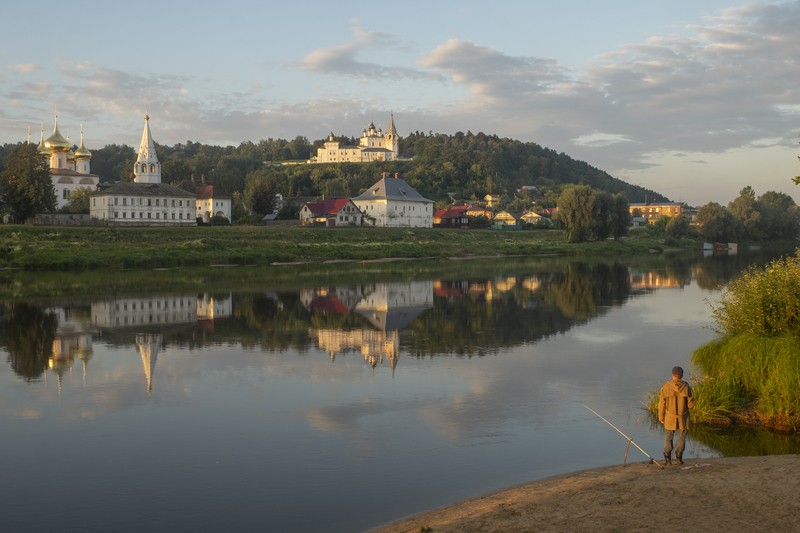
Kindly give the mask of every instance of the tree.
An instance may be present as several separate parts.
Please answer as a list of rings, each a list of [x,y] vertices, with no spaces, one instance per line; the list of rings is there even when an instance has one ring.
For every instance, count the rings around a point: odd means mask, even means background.
[[[759,228],[759,223],[761,218],[761,214],[758,209],[755,193],[752,187],[746,186],[740,191],[740,195],[728,204],[728,210],[741,228],[744,237],[759,239],[763,237]]]
[[[613,196],[613,201],[611,217],[611,235],[616,241],[627,235],[631,224],[631,217],[628,200],[623,194],[618,193]]]
[[[0,177],[0,193],[6,204],[5,209],[11,216],[14,221],[21,223],[38,213],[54,212],[56,205],[56,198],[53,185],[50,177],[49,166],[45,158],[39,154],[36,145],[26,143],[17,146],[9,155],[6,161],[5,168]]]
[[[568,242],[582,242],[590,240],[593,236],[593,229],[595,225],[593,217],[596,193],[587,185],[570,185],[565,187],[558,199],[558,219],[563,225],[567,234]]]
[[[247,177],[243,198],[245,204],[253,214],[261,218],[265,215],[272,212],[274,208],[274,199],[276,192],[272,182],[262,171],[256,171],[249,174]]]
[[[91,189],[84,187],[72,191],[69,196],[69,203],[61,209],[61,212],[73,214],[90,214],[90,199]]]
[[[792,239],[797,237],[800,232],[800,206],[796,205],[793,199],[788,194],[772,191],[768,191],[759,197],[756,204],[760,214],[760,222],[759,227],[762,234],[773,239]]]
[[[688,237],[692,236],[692,228],[688,220],[683,215],[679,215],[675,217],[670,217],[666,225],[665,232],[668,237],[671,237],[676,239]]]
[[[699,209],[695,220],[697,224],[699,235],[707,241],[712,242],[729,242],[735,239],[735,222],[730,212],[718,203],[710,202]]]

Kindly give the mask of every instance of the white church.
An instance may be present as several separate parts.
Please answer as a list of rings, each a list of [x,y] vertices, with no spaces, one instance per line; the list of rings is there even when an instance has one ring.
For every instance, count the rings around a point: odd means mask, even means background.
[[[120,182],[107,186],[101,185],[98,190],[90,195],[90,214],[92,218],[104,221],[111,225],[161,225],[196,226],[196,195],[178,187],[161,182],[161,166],[158,160],[149,125],[149,115],[144,116],[144,128],[134,169],[134,182]]]
[[[90,160],[93,154],[84,146],[83,129],[81,125],[80,143],[79,147],[73,151],[70,141],[61,135],[58,125],[58,118],[56,114],[54,122],[54,130],[52,135],[45,140],[42,127],[38,149],[41,155],[48,158],[50,167],[49,171],[56,197],[56,209],[64,208],[70,202],[70,194],[80,188],[95,190],[99,182],[99,176],[90,173]]]

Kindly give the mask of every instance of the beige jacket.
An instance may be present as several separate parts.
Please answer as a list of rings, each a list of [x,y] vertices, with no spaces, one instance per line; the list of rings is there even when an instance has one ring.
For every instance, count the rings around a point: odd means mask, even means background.
[[[658,412],[659,420],[667,430],[679,430],[688,429],[689,423],[689,415],[690,409],[694,407],[694,401],[691,388],[688,383],[680,379],[675,378],[663,384],[659,396]]]

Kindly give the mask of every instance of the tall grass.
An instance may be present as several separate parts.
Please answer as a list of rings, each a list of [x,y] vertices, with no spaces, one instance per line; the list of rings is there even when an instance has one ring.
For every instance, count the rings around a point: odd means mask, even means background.
[[[751,407],[760,417],[768,422],[797,430],[800,426],[800,337],[792,336],[769,337],[751,334],[743,334],[720,338],[697,349],[692,356],[693,363],[703,372],[703,377],[694,387],[697,404],[696,408],[697,420],[706,419],[712,422],[715,417],[737,412],[743,407]]]

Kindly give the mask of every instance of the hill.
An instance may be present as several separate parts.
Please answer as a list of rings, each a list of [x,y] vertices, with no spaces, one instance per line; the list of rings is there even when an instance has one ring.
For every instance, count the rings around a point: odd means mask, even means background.
[[[243,191],[249,175],[256,173],[272,182],[275,191],[287,197],[355,196],[373,183],[383,172],[398,173],[422,194],[434,200],[483,198],[488,193],[511,199],[522,186],[534,186],[544,201],[552,204],[564,184],[585,184],[599,190],[624,194],[629,202],[666,201],[666,197],[650,190],[626,183],[586,163],[531,142],[524,142],[482,133],[428,134],[414,132],[401,140],[402,160],[364,164],[349,163],[333,164],[295,164],[308,160],[323,141],[310,142],[303,136],[292,140],[270,139],[224,147],[202,144],[189,141],[172,146],[156,145],[164,180],[191,188],[191,181],[212,183],[229,195]],[[116,144],[93,150],[91,165],[92,172],[101,176],[102,181],[128,180],[136,157],[135,148]],[[0,150],[0,171],[4,160],[13,145],[4,145]]]

